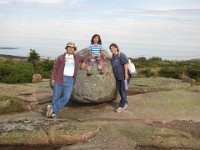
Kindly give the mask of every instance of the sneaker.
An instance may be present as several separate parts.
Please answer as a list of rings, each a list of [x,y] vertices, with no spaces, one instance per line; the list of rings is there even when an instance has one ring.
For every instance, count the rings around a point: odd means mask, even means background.
[[[89,70],[87,70],[87,75],[93,75],[93,73],[91,69]]]
[[[104,69],[100,70],[100,74],[103,75],[104,74],[104,70],[102,70]]]
[[[117,113],[119,113],[123,111],[124,110],[123,107],[118,107],[116,110]]]
[[[53,111],[52,109],[52,105],[48,104],[50,105],[47,105],[47,110],[46,115],[48,118],[52,115]]]
[[[103,69],[102,65],[98,64],[98,69],[101,70]]]
[[[52,113],[49,118],[56,118],[56,114]]]
[[[124,109],[126,109],[128,106],[128,104],[126,103],[123,108]]]

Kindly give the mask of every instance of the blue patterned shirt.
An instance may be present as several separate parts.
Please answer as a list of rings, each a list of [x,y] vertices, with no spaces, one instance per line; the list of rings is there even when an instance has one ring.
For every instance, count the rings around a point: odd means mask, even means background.
[[[88,49],[91,51],[92,55],[97,56],[100,54],[103,49],[102,45],[97,44],[99,45],[97,45],[91,44]]]

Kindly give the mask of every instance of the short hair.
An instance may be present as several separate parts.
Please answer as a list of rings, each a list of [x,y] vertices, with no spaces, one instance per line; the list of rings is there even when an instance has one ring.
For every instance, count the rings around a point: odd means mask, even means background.
[[[118,53],[120,51],[118,45],[114,43],[113,43],[111,44],[110,44],[109,48],[110,50],[112,46],[113,47],[117,48]]]

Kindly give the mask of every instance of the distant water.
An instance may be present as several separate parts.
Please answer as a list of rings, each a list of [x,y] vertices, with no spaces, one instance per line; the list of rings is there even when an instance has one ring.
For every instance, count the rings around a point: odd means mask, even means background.
[[[10,50],[17,49],[19,48],[13,47],[0,47],[0,49],[5,50]]]
[[[35,149],[40,150],[58,150],[62,147],[60,146],[23,146],[17,145],[19,146],[15,145],[13,146],[0,146],[0,150],[37,150]]]
[[[177,47],[169,46],[151,45],[147,44],[131,43],[120,43],[120,41],[116,43],[120,46],[120,50],[126,54],[129,57],[137,58],[138,57],[144,57],[149,58],[155,56],[161,57],[162,59],[175,60],[186,60],[191,59],[200,58],[200,50],[199,48],[191,47],[193,48],[187,47]],[[58,40],[60,39],[55,40],[51,39],[52,40],[46,39],[36,39],[38,40],[33,39],[33,41],[29,41],[23,42],[25,41],[7,42],[0,42],[0,54],[12,55],[19,56],[24,56],[24,57],[28,56],[30,49],[34,49],[39,53],[41,57],[54,59],[61,54],[65,52],[64,48],[66,44],[66,40]],[[78,48],[78,50],[80,50],[87,47],[90,43],[86,40],[78,41],[69,39],[68,41],[72,41],[76,43]],[[108,47],[109,47],[110,42],[104,42],[103,47],[110,52]]]

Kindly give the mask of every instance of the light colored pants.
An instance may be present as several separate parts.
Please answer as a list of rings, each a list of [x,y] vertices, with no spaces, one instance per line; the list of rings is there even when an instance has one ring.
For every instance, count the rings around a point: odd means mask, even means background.
[[[98,69],[101,70],[103,69],[104,65],[103,60],[100,58],[96,57],[92,59],[94,59],[93,61],[90,57],[88,65],[89,68],[87,69],[91,69],[92,68],[94,64],[94,60],[96,60],[98,64]]]

